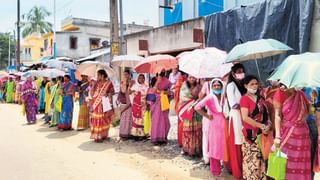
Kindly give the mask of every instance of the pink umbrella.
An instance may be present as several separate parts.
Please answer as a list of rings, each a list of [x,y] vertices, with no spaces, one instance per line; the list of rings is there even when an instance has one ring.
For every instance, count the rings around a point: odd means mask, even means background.
[[[5,75],[7,76],[2,76],[0,77],[0,81],[6,81],[10,78],[15,79],[15,76],[11,75]]]
[[[148,73],[155,74],[161,72],[161,70],[170,70],[177,67],[178,63],[177,59],[175,57],[168,55],[155,55],[147,57],[134,67],[134,69],[137,73]]]

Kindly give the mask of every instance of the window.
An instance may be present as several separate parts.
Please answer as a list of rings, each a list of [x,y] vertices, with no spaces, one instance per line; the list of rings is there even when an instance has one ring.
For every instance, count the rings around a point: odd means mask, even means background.
[[[90,50],[93,49],[99,48],[100,40],[100,39],[95,38],[91,38],[89,39],[90,45]]]
[[[44,40],[44,49],[47,50],[48,48],[48,39]]]
[[[70,37],[70,49],[77,49],[77,37]]]
[[[28,54],[31,55],[31,48],[28,49]]]

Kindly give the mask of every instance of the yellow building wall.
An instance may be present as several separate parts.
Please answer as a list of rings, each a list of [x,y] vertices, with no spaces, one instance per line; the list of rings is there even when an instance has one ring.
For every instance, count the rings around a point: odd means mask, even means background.
[[[43,45],[44,43],[47,39],[48,44],[47,49],[44,49],[43,57],[44,56],[49,56],[53,55],[53,33],[51,32],[49,33],[48,33],[42,36],[43,41]]]
[[[39,60],[42,56],[41,52],[41,48],[43,48],[43,40],[41,36],[36,35],[32,34],[33,35],[30,35],[25,38],[24,39],[21,48],[23,52],[23,55],[26,48],[31,48],[31,60],[34,61]],[[22,57],[22,61],[27,59],[23,59],[24,57]]]

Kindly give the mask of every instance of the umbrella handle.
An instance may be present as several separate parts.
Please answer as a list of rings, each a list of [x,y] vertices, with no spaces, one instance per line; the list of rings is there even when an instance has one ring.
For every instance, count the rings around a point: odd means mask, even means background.
[[[258,64],[257,59],[255,59],[256,66],[259,78],[260,81],[262,81],[260,72]]]

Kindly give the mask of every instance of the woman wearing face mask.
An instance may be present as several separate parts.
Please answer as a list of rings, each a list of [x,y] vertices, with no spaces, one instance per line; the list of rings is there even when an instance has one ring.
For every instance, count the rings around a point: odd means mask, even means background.
[[[213,175],[216,176],[220,175],[221,173],[220,161],[228,161],[227,145],[226,136],[225,125],[225,118],[222,110],[223,110],[224,97],[222,93],[223,91],[223,84],[222,80],[216,78],[211,81],[210,86],[211,93],[207,94],[205,98],[200,101],[195,107],[195,110],[202,116],[207,118],[209,122],[208,121],[207,141],[206,143],[208,144],[207,149],[203,149],[203,151],[206,151],[210,160],[210,169]],[[204,107],[208,108],[207,109],[207,113],[201,109]]]
[[[263,159],[262,153],[256,141],[259,136],[268,135],[271,128],[271,123],[267,109],[266,103],[262,97],[257,93],[259,87],[258,80],[256,77],[249,75],[244,80],[244,85],[248,92],[243,96],[242,96],[240,101],[241,113],[243,121],[243,134],[245,139],[242,145],[243,163],[243,179],[266,179],[265,163]]]
[[[300,90],[291,89],[285,88],[282,84],[282,87],[276,92],[274,96],[275,118],[275,129],[276,134],[274,142],[276,147],[280,147],[281,151],[285,153],[288,157],[286,167],[286,175],[285,179],[311,180],[311,155],[310,151],[311,147],[309,133],[308,124],[307,126],[306,118],[309,113],[309,104],[307,99],[304,93]]]
[[[200,90],[201,90],[196,78],[192,76],[189,76],[186,82],[182,86],[180,92],[180,103],[181,103],[179,115],[183,121],[182,142],[182,153],[190,156],[199,155],[202,151],[202,118],[197,112],[193,112],[192,108],[193,104],[197,101]]]
[[[226,93],[229,107],[230,107],[229,120],[229,146],[230,158],[229,167],[231,171],[233,176],[239,180],[242,176],[242,157],[241,146],[243,138],[242,133],[242,123],[240,111],[240,98],[246,91],[241,82],[245,76],[245,72],[243,64],[235,64],[232,68],[229,77],[229,81],[228,81]]]

